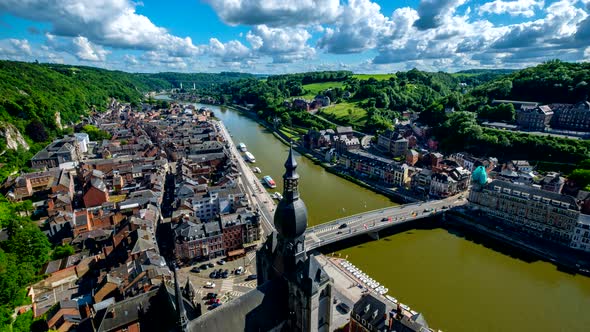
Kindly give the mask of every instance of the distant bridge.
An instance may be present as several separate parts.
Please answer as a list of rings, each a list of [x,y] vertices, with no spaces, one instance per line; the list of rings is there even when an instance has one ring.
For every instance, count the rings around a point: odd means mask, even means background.
[[[441,214],[450,208],[467,204],[466,200],[457,196],[453,196],[448,198],[444,199],[416,203],[412,203],[394,207],[375,210],[359,214],[346,217],[312,227],[308,228],[306,231],[305,249],[309,251],[350,238],[366,234],[378,240],[378,232],[392,226],[406,223],[415,220]]]

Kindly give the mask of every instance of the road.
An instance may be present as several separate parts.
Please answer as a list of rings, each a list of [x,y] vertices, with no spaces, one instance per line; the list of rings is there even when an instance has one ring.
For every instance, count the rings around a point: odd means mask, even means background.
[[[274,230],[273,220],[274,212],[276,207],[274,203],[273,199],[263,186],[252,170],[251,167],[244,159],[233,142],[229,133],[221,121],[214,121],[218,130],[222,135],[224,139],[228,144],[230,152],[237,163],[240,173],[240,179],[243,191],[245,192],[248,197],[249,201],[253,203],[260,211],[262,218],[262,228],[264,236],[271,234]]]
[[[371,211],[343,218],[316,226],[307,229],[305,246],[307,250],[312,250],[331,243],[363,234],[376,232],[394,225],[397,225],[414,220],[442,213],[449,208],[465,205],[467,200],[458,196],[453,196],[445,199],[436,200],[418,203],[414,203],[388,208]]]

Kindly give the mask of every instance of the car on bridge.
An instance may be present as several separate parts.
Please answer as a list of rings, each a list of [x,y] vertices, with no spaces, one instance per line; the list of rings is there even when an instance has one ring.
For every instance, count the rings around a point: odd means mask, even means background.
[[[345,223],[341,223],[343,224],[340,224],[339,229],[343,229],[349,226]]]
[[[385,217],[381,219],[382,222],[386,222],[391,220],[391,217]]]

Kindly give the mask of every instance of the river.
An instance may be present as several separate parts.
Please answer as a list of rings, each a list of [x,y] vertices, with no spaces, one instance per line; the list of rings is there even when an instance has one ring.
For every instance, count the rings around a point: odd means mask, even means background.
[[[342,250],[337,253],[345,257],[388,288],[390,294],[424,314],[431,327],[447,331],[590,331],[590,278],[560,272],[550,263],[526,260],[525,256],[476,235],[466,235],[456,230],[435,228],[410,230]],[[387,198],[351,183],[327,172],[304,157],[297,157],[301,196],[308,207],[310,226],[348,215],[396,204]],[[281,177],[288,148],[256,122],[236,111],[212,106],[206,106],[213,110],[217,118],[221,119],[232,134],[235,143],[244,142],[256,158],[256,165],[262,169],[262,175],[271,175],[277,183],[277,191],[282,191]]]

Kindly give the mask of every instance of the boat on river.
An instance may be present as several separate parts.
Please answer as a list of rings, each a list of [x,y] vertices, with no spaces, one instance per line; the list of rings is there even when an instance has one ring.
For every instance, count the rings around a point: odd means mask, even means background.
[[[266,176],[264,176],[263,179],[264,183],[271,188],[276,188],[276,184],[274,180],[268,175]]]
[[[247,150],[247,149],[246,145],[242,142],[241,141],[238,145],[238,150],[239,148],[242,152],[246,152]]]
[[[255,163],[256,161],[256,160],[253,154],[247,151],[246,150],[245,155],[246,160],[252,163]]]
[[[252,170],[254,173],[261,173],[261,169],[258,167],[253,167]]]
[[[271,197],[280,201],[281,199],[282,201],[283,197],[281,193],[277,192],[276,192],[272,194]]]

